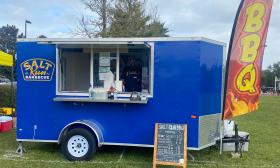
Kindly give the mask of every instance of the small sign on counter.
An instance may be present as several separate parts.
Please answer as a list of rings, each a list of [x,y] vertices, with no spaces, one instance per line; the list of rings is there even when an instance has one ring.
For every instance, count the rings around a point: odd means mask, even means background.
[[[187,125],[179,124],[178,124],[157,123],[155,129],[154,151],[153,166],[153,168],[156,168],[156,165],[166,165],[181,166],[185,168],[187,167]]]

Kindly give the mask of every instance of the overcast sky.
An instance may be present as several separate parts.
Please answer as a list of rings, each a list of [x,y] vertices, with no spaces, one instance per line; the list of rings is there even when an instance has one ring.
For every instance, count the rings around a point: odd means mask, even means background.
[[[149,6],[158,6],[159,14],[171,31],[168,35],[175,36],[201,36],[221,41],[228,43],[230,36],[232,26],[234,19],[240,0],[158,0],[150,0],[148,7]],[[82,14],[89,14],[79,0],[0,0],[0,26],[7,25],[5,24],[15,25],[20,29],[20,33],[24,31],[24,20],[27,19],[33,22],[28,27],[28,37],[36,37],[42,34],[48,37],[74,37],[71,33],[76,27],[78,18],[80,18]],[[269,30],[263,64],[263,68],[265,68],[269,65],[280,60],[280,3],[276,0],[275,0],[271,20],[271,24]]]

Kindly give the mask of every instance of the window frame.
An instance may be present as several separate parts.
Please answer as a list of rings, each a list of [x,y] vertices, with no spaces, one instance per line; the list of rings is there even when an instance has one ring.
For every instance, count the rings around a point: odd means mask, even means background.
[[[88,96],[88,92],[82,92],[66,91],[62,91],[61,86],[62,86],[61,79],[61,68],[60,55],[60,51],[59,44],[56,44],[56,95],[59,96],[74,96],[83,97]],[[150,48],[150,57],[149,66],[150,70],[149,79],[149,92],[147,96],[147,98],[152,98],[154,94],[154,42],[142,42],[144,43],[135,42],[135,44],[139,44],[143,44]],[[120,78],[119,70],[120,66],[120,48],[118,43],[112,43],[112,44],[117,46],[116,49],[116,76],[116,80],[119,80]],[[93,85],[93,84],[94,78],[93,80],[94,66],[93,60],[94,58],[94,49],[92,46],[95,44],[91,44],[90,51],[90,77],[90,84]],[[134,44],[133,42],[127,42],[127,44]],[[103,43],[100,43],[101,46]],[[104,44],[108,44],[109,43],[104,43]]]

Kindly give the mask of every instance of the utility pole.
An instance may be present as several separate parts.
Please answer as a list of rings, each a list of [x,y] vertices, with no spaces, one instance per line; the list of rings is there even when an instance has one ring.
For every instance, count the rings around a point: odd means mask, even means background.
[[[31,24],[32,22],[28,20],[25,20],[25,38],[27,38],[27,24]]]
[[[275,94],[277,92],[277,83],[280,82],[280,79],[279,80],[277,76],[275,76]],[[279,87],[278,89],[280,89]],[[280,83],[279,84],[280,84]]]

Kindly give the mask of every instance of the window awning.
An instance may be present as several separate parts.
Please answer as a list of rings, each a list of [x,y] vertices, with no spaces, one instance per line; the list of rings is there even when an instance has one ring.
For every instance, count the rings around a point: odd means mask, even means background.
[[[4,52],[0,51],[0,66],[7,66],[12,67],[13,65],[13,56]]]

